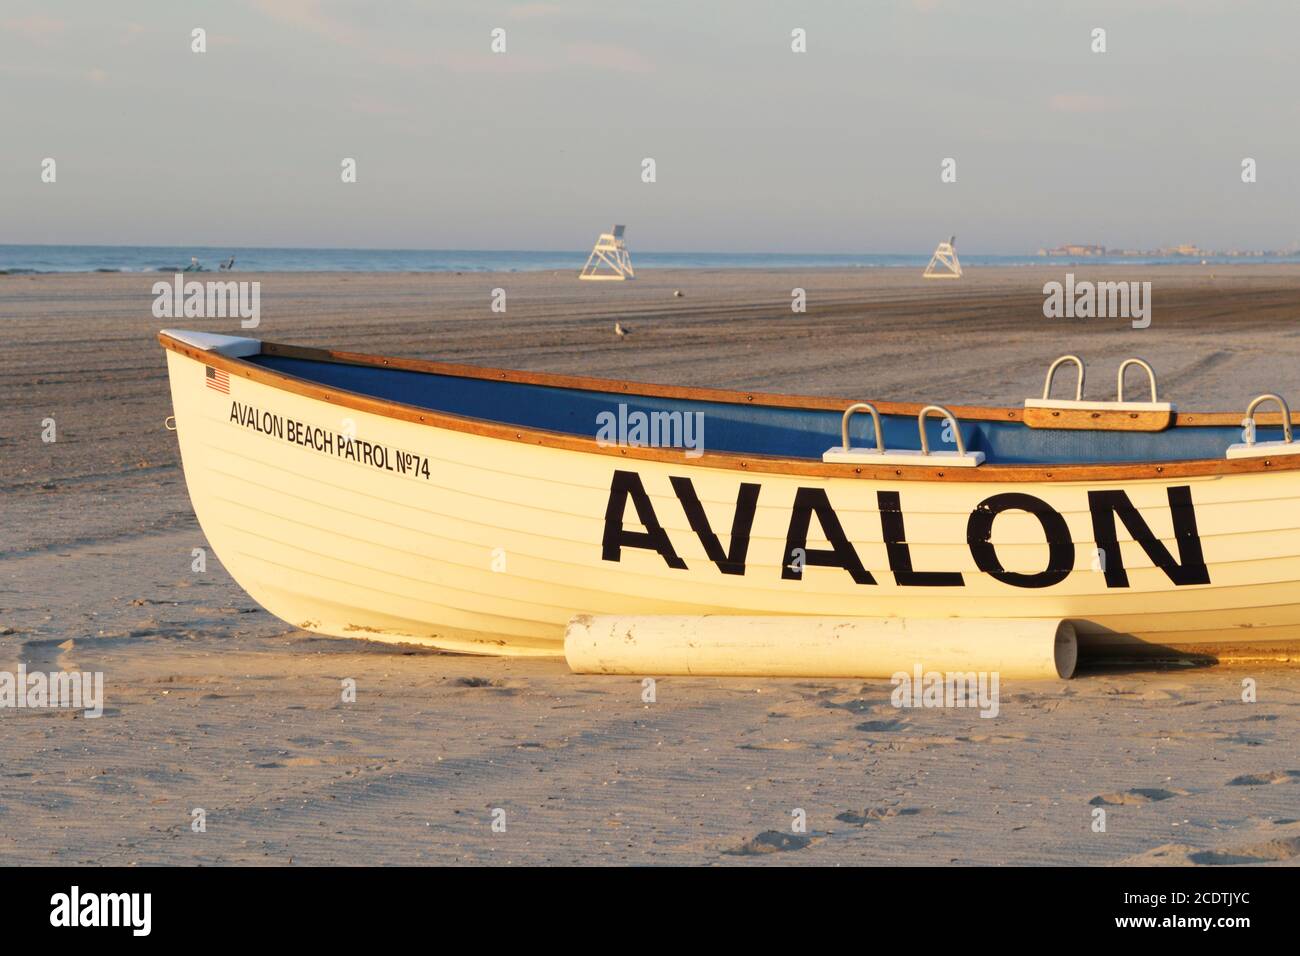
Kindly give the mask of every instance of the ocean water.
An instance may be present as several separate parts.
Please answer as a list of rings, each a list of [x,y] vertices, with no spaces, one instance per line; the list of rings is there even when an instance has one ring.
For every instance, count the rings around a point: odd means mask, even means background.
[[[203,269],[213,271],[229,257],[235,256],[234,271],[255,272],[351,271],[366,272],[478,272],[579,271],[585,262],[590,250],[556,251],[418,250],[132,246],[0,245],[0,274],[104,272],[150,272],[173,273],[187,267],[195,256]],[[932,253],[891,254],[682,253],[642,251],[630,249],[635,269],[833,268],[924,268]],[[1199,257],[1094,257],[1075,259],[1061,257],[964,255],[958,250],[963,266],[1199,264]],[[1208,259],[1216,264],[1239,262],[1300,262],[1300,256]]]

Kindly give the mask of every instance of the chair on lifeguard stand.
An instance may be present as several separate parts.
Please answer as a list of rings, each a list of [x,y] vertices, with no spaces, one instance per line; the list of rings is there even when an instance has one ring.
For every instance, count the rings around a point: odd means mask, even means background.
[[[616,224],[610,233],[601,234],[579,276],[582,280],[623,280],[635,278],[629,254],[623,239],[625,226]],[[601,271],[602,265],[612,271]]]
[[[955,250],[955,236],[951,236],[948,240],[939,244],[923,275],[926,279],[953,279],[962,277],[962,269]]]

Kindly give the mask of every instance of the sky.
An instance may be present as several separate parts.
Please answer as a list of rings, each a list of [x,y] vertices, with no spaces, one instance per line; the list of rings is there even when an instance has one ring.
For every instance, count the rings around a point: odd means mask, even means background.
[[[1191,241],[1207,248],[1280,249],[1300,242],[1300,4],[1292,0],[952,0],[719,0],[464,2],[397,0],[5,0],[0,7],[0,243],[103,244],[568,250],[583,248],[613,222],[627,223],[630,248],[657,251],[924,252],[952,233],[967,254],[1021,254],[1067,242],[1145,249]],[[345,157],[357,160],[357,182],[340,181]],[[1242,159],[1257,163],[1257,183],[1241,182]],[[940,182],[943,159],[956,160],[956,182]],[[206,30],[207,52],[191,52],[193,29]],[[492,30],[505,30],[506,53],[491,52]],[[56,159],[56,182],[40,181],[46,157]],[[1094,28],[1106,30],[1106,53],[1092,52]],[[806,30],[806,53],[791,51],[794,29]],[[645,158],[655,159],[655,183],[641,181]]]

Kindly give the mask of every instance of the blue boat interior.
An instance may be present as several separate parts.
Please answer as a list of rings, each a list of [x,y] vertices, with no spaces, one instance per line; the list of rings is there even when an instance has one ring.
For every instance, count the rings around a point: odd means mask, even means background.
[[[603,421],[617,420],[624,405],[624,421],[635,422],[634,413],[681,413],[681,423],[673,431],[681,441],[709,452],[770,455],[820,461],[825,450],[840,445],[841,412],[640,396],[310,360],[262,354],[247,358],[253,364],[315,383],[444,413],[595,439]],[[990,464],[1070,464],[1168,461],[1223,458],[1228,445],[1243,440],[1238,426],[1174,427],[1155,433],[1034,429],[1013,421],[959,421],[959,428],[967,450],[982,451]],[[915,415],[881,415],[885,441],[888,449],[920,449]],[[876,447],[870,415],[860,414],[851,419],[852,446]],[[930,449],[953,449],[941,439],[945,423],[935,416],[926,422]],[[1258,441],[1280,439],[1282,428],[1259,426]],[[697,413],[690,432],[684,432],[685,417]]]

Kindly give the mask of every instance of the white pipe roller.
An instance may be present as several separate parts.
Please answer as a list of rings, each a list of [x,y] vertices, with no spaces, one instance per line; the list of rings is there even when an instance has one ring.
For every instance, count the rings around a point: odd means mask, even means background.
[[[1071,623],[1057,619],[984,619],[842,618],[778,616],[605,616],[577,615],[567,625],[564,644],[567,664],[574,673],[849,678],[888,678],[901,671],[911,674],[918,665],[925,671],[988,672],[1012,679],[1069,679],[1077,661],[1077,638]]]

